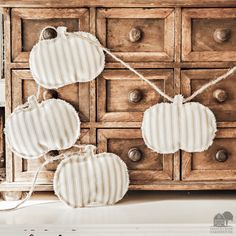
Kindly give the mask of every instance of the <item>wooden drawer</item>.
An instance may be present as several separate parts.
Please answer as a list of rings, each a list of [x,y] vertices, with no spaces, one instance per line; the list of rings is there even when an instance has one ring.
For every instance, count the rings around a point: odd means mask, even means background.
[[[43,157],[38,159],[32,160],[25,160],[15,155],[13,155],[14,159],[14,181],[17,182],[31,182],[34,176],[35,172],[38,168],[44,161]],[[55,162],[47,165],[41,173],[40,171],[39,177],[37,181],[38,184],[47,184],[52,183],[54,174],[55,169],[56,170],[57,166],[60,162],[61,161],[57,161]],[[93,135],[89,129],[81,129],[81,135],[79,140],[76,144],[87,144],[91,143],[92,134]]]
[[[142,138],[140,129],[98,129],[98,148],[99,152],[111,152],[117,154],[127,164],[129,171],[131,184],[155,184],[155,181],[168,180],[172,180],[173,164],[173,155],[163,155],[155,153],[148,149],[144,143]]]
[[[191,181],[206,180],[215,180],[213,181],[222,180],[236,180],[236,128],[222,128],[217,131],[216,138],[213,143],[213,144],[207,151],[198,153],[190,153],[182,152],[182,179]]]
[[[78,112],[79,112],[79,116],[82,122],[86,122],[89,121],[90,109],[90,83],[76,83],[69,85],[65,86],[56,90],[49,90],[41,88],[41,92],[39,100],[42,100],[46,94],[46,97],[55,96],[68,102],[73,105]],[[36,83],[32,78],[32,76],[29,70],[12,70],[12,109],[16,108],[19,105],[26,102],[28,97],[32,95],[36,95],[37,91],[37,87]]]
[[[163,97],[162,97],[153,89],[147,83],[143,81],[131,72],[126,70],[105,70],[97,80],[97,106],[98,120],[101,121],[130,121],[130,122],[142,120],[143,112],[150,106],[163,101]],[[164,70],[140,70],[140,72],[148,79],[154,83],[164,91],[171,96],[173,96],[174,90],[173,71],[168,69]]]
[[[235,22],[236,14],[236,8],[214,8],[206,9],[208,8],[202,9],[183,9],[182,20],[182,59],[185,61],[236,61],[236,20]]]
[[[64,87],[53,91],[60,98],[68,102],[74,106],[76,110],[78,110],[81,121],[84,122],[89,121],[89,117],[90,111],[89,112],[90,96],[90,83],[86,83],[78,84],[79,83],[70,85]],[[31,74],[29,70],[12,70],[12,105],[13,109],[19,105],[25,102],[27,98],[31,95],[36,94],[37,87],[35,82],[32,78]],[[14,181],[31,181],[35,172],[39,165],[43,162],[43,158],[30,161],[25,160],[13,154],[13,161]],[[53,177],[53,173],[58,163],[49,165],[40,175],[39,180],[40,183],[47,183],[51,182]],[[94,137],[96,134],[89,129],[82,129],[80,139],[79,139],[81,143],[93,143],[93,140],[97,140]],[[46,90],[41,88],[40,100],[42,100],[43,95],[46,91],[49,97],[51,90]]]
[[[230,77],[205,90],[202,94],[198,95],[194,100],[203,104],[207,106],[212,110],[216,117],[217,122],[236,122],[236,96],[235,92],[236,82],[236,76],[234,75]],[[193,70],[181,70],[181,88],[182,94],[186,97],[190,95],[199,88],[203,85],[226,72],[226,70],[222,69],[197,69]]]
[[[68,31],[76,31],[80,30],[85,31],[89,31],[89,10],[86,8],[80,8],[68,9],[70,8],[60,9],[49,8],[35,9],[26,8],[18,9],[14,8],[11,13],[12,23],[12,32],[11,30],[12,38],[12,62],[28,62],[29,57],[29,53],[34,44],[38,43],[40,33],[43,28],[49,25],[57,27],[58,26],[64,26],[68,27]]]
[[[97,14],[97,35],[102,44],[112,50],[118,56],[124,60],[129,62],[146,61],[173,61],[174,49],[174,9],[168,8],[144,8],[146,9],[138,8],[108,8],[106,9],[98,9]],[[112,59],[108,57],[108,62]]]

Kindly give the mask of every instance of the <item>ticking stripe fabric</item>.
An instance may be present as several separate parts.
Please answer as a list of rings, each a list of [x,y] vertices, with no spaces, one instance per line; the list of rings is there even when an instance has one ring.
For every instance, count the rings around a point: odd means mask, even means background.
[[[31,96],[28,100],[28,107],[26,108],[19,107],[13,112],[6,122],[5,128],[6,140],[12,151],[21,157],[30,159],[39,157],[51,150],[59,150],[71,147],[77,140],[80,134],[80,121],[76,110],[68,103],[59,99],[50,99],[38,104],[35,97]]]
[[[92,34],[85,32],[66,33],[66,27],[57,27],[57,37],[53,39],[39,41],[33,48],[30,53],[30,58],[29,60],[31,73],[38,84],[46,88],[57,88],[77,82],[87,82],[94,79],[103,71],[105,63],[105,57],[102,49],[84,39],[79,37],[80,36],[86,37],[98,44],[100,43]]]
[[[110,205],[115,203],[122,199],[128,189],[129,181],[127,166],[118,156],[112,153],[103,153],[95,155],[90,155],[82,156],[78,153],[72,154],[66,159],[61,162],[56,171],[54,177],[54,191],[61,201],[74,208],[92,206],[97,206]]]
[[[156,152],[164,154],[173,153],[181,149],[188,152],[200,152],[206,150],[212,144],[216,131],[216,122],[215,117],[211,110],[199,103],[193,102],[182,104],[183,99],[182,95],[176,95],[173,103],[163,103],[157,104],[145,111],[142,124],[142,136],[147,146]]]

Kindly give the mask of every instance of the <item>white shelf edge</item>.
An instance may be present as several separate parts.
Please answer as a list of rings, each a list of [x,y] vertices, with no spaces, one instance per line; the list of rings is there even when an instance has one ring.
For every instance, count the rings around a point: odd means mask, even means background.
[[[5,79],[0,79],[0,107],[5,107]]]

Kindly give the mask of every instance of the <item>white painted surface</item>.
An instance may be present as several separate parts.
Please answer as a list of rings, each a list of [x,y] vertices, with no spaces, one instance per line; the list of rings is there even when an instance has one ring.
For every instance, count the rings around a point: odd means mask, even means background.
[[[213,218],[218,213],[222,213],[229,210],[236,218],[236,193],[230,192],[218,193],[212,192],[204,193],[168,192],[154,192],[129,192],[121,202],[113,206],[106,207],[88,208],[73,209],[69,208],[59,201],[54,197],[40,196],[41,200],[36,200],[35,198],[25,205],[32,205],[13,212],[0,212],[0,235],[3,230],[10,232],[16,229],[24,235],[29,235],[31,229],[34,229],[34,236],[39,235],[49,235],[56,232],[65,235],[77,235],[78,231],[83,235],[97,235],[112,235],[141,235],[173,235],[209,235],[215,235],[209,233],[210,228],[213,224]],[[0,207],[13,205],[17,202],[1,202]],[[229,223],[233,226],[234,231],[233,235],[236,235],[236,228],[233,221]],[[47,233],[43,229],[48,229]],[[71,230],[76,228],[76,232]],[[14,225],[13,229],[10,225]]]
[[[5,79],[0,79],[0,107],[6,106],[5,105]]]

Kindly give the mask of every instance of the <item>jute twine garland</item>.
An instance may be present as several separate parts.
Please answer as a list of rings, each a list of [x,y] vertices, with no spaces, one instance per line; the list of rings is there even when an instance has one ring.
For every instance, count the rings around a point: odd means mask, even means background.
[[[101,48],[114,59],[118,62],[119,62],[123,65],[128,69],[134,73],[142,80],[149,84],[152,87],[162,96],[168,100],[168,101],[173,102],[174,99],[169,96],[165,93],[159,88],[154,84],[147,79],[141,74],[127,63],[122,60],[110,52],[110,50],[97,43],[90,39],[85,36],[84,36],[77,34],[78,37],[87,41],[96,46]],[[191,101],[194,98],[200,94],[213,85],[227,78],[231,75],[236,71],[236,66],[234,66],[225,73],[215,79],[204,85],[197,90],[190,96],[184,99],[183,102],[184,103]],[[72,34],[70,33],[66,33],[67,35]],[[76,34],[76,33],[77,32],[73,33]]]
[[[44,158],[45,160],[41,165],[36,171],[29,191],[26,196],[26,197],[13,207],[10,208],[0,209],[0,213],[2,211],[10,211],[18,209],[20,209],[19,207],[23,204],[30,199],[34,191],[34,190],[37,180],[39,174],[43,169],[45,166],[53,162],[58,160],[62,160],[68,158],[72,152],[67,152],[69,153],[61,153],[60,155],[47,157],[45,155]],[[85,152],[88,147],[92,147],[94,151],[96,147],[93,145],[76,145],[76,144],[71,147],[75,147],[79,149],[79,154],[81,154],[84,152]]]
[[[87,37],[80,34],[76,32],[72,33],[65,32],[65,35],[75,35],[80,38],[85,40],[94,45],[100,48],[109,55],[116,61],[120,63],[135,74],[142,80],[146,82],[148,84],[158,93],[169,101],[172,102],[175,100],[160,89],[160,88],[146,78],[140,73],[135,69],[127,63],[122,60],[115,55],[108,49],[101,45],[101,44],[94,41]],[[197,96],[213,85],[227,78],[231,75],[236,71],[236,66],[234,66],[225,73],[222,75],[207,83],[194,92],[193,94],[188,97],[183,99],[183,103],[189,102],[190,101]],[[41,32],[39,37],[39,41],[44,39],[43,34],[46,29],[52,29],[56,31],[58,30],[55,27],[51,26],[45,26],[47,27],[43,28]],[[40,86],[38,86],[37,95],[36,97],[38,98],[40,94]]]
[[[162,91],[161,89],[151,82],[140,73],[128,64],[110,52],[111,51],[98,43],[85,36],[83,36],[75,32],[73,33],[67,33],[66,31],[65,35],[75,34],[78,37],[85,40],[94,45],[102,49],[115,60],[131,71],[148,84],[158,93],[169,101],[173,103],[174,99]],[[45,157],[45,161],[42,164],[37,170],[35,174],[31,185],[30,190],[24,199],[21,201],[15,206],[10,208],[4,209],[0,209],[0,211],[10,211],[15,210],[18,208],[27,201],[29,200],[32,195],[33,194],[37,179],[39,174],[46,165],[53,162],[57,160],[61,160],[67,158],[67,155],[62,153],[60,155],[46,159]],[[234,67],[228,70],[227,72],[206,84],[197,90],[191,95],[183,100],[183,103],[191,101],[194,98],[200,94],[213,85],[227,78],[231,75],[236,71],[236,66],[234,66]],[[49,28],[54,30],[56,31],[58,30],[54,27],[50,26],[46,26],[41,32],[39,39],[39,40],[43,40],[43,34],[45,30]],[[40,86],[38,85],[36,97],[39,98],[40,94]],[[72,147],[82,148],[86,147],[86,145],[75,145]],[[23,109],[28,104],[26,104],[21,107]]]

